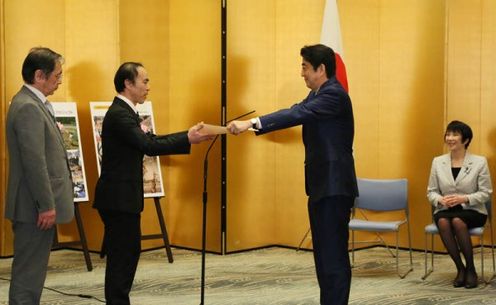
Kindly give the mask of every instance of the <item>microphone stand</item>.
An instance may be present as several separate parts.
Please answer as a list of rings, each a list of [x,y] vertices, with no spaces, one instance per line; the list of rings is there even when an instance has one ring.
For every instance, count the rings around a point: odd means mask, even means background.
[[[210,151],[217,139],[218,139],[219,135],[216,136],[210,145],[205,155],[203,166],[203,194],[202,198],[203,208],[202,219],[203,217],[202,224],[202,246],[201,269],[201,300],[200,305],[204,305],[204,297],[205,275],[205,263],[206,241],[206,222],[208,193],[207,192],[207,185],[208,159],[208,155]]]
[[[202,247],[201,270],[201,300],[200,305],[204,305],[205,276],[205,265],[206,243],[206,225],[207,205],[208,197],[207,188],[208,166],[208,157],[209,153],[219,136],[220,135],[216,135],[216,136],[208,148],[204,158],[203,169],[203,190],[202,199],[203,207],[202,220],[203,218],[202,225]],[[254,110],[240,116],[230,120],[225,123],[227,123],[241,118],[251,114],[255,112]]]

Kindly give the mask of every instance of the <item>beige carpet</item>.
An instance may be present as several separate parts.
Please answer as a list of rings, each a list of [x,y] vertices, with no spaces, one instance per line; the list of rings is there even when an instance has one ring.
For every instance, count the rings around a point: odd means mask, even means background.
[[[223,256],[217,255],[207,255],[205,304],[218,305],[315,305],[319,304],[317,283],[315,277],[312,253],[281,248],[270,248]],[[475,289],[453,288],[450,283],[455,274],[451,261],[446,255],[436,255],[436,271],[425,281],[420,280],[423,273],[423,253],[414,251],[414,271],[404,279],[399,279],[395,272],[395,261],[383,247],[357,251],[350,300],[350,304],[382,305],[393,304],[441,304],[445,305],[464,304],[468,305],[487,304],[496,304],[496,279],[490,285],[481,285]],[[191,305],[200,303],[200,277],[201,257],[199,253],[173,248],[175,262],[171,265],[167,262],[164,250],[160,249],[143,253],[131,295],[132,305]],[[92,255],[94,270],[88,273],[81,252],[68,250],[60,250],[52,252],[46,286],[68,293],[93,295],[103,300],[103,286],[105,262],[96,255]],[[42,299],[42,304],[86,305],[103,304],[98,301],[63,295],[45,289]],[[9,277],[11,259],[0,259],[0,277]],[[0,304],[7,304],[8,282],[0,280]],[[489,251],[486,256],[486,272],[492,271]],[[402,269],[406,268],[407,252],[403,251],[401,255]],[[479,260],[476,267],[480,268]]]

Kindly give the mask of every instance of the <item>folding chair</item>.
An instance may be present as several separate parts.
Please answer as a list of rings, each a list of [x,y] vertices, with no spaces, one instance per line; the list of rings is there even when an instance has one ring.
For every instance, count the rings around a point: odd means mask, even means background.
[[[411,241],[411,234],[409,218],[408,197],[408,183],[407,179],[368,179],[358,178],[358,183],[359,197],[357,197],[352,212],[352,217],[349,224],[349,228],[352,234],[352,265],[354,265],[355,231],[365,231],[376,232],[378,239],[372,242],[378,242],[384,244],[393,257],[396,257],[396,270],[400,278],[404,278],[409,273],[413,270],[413,265]],[[400,274],[399,269],[399,229],[403,224],[407,224],[410,262],[410,268],[404,274]],[[404,211],[404,218],[396,220],[384,221],[378,221],[370,220],[365,213],[366,210],[383,212],[400,211]],[[382,238],[380,234],[386,232],[396,232],[396,255],[393,254]],[[363,218],[356,218],[356,209],[360,210]]]
[[[490,234],[493,269],[493,275],[487,280],[485,279],[484,272],[484,251],[483,239],[485,231],[485,226],[473,228],[468,231],[471,236],[478,236],[481,255],[481,274],[482,280],[486,285],[494,278],[496,273],[495,260],[494,244],[492,222],[492,203],[493,202],[489,201],[485,203],[488,214],[486,225],[488,228]],[[439,234],[438,228],[435,223],[431,223],[425,227],[425,270],[422,280],[425,280],[434,270],[434,235]],[[428,244],[428,234],[432,235],[431,236],[431,265],[428,269]]]

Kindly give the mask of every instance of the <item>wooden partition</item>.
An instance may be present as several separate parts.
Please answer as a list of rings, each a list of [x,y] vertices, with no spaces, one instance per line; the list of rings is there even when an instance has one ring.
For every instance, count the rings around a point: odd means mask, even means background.
[[[492,173],[495,174],[496,121],[491,114],[495,111],[496,7],[493,0],[338,0],[344,49],[356,127],[354,151],[358,176],[372,178],[408,178],[414,248],[423,249],[423,226],[431,221],[430,208],[426,198],[426,187],[432,158],[443,153],[443,134],[446,123],[453,119],[464,120],[473,127],[475,136],[470,151],[488,156]],[[77,102],[89,194],[93,198],[97,175],[89,109],[89,101],[110,100],[114,97],[113,75],[122,61],[140,61],[148,69],[157,133],[167,133],[184,130],[200,121],[218,124],[220,120],[220,23],[221,1],[146,0],[141,2],[109,0],[70,1],[0,0],[0,124],[4,125],[8,102],[22,84],[20,66],[29,49],[34,46],[48,46],[65,56],[63,84],[50,100]],[[290,106],[305,97],[308,91],[300,75],[300,47],[319,42],[324,1],[277,0],[259,1],[228,0],[228,97],[227,120],[254,109],[256,116]],[[303,146],[301,140],[301,126],[258,137],[248,133],[227,139],[227,253],[270,245],[296,246],[308,228],[307,201],[304,191]],[[201,226],[203,162],[208,143],[193,146],[191,155],[161,157],[166,196],[162,201],[172,245],[199,249],[201,244]],[[221,253],[220,168],[220,143],[216,143],[209,156],[207,250]],[[91,250],[99,250],[103,227],[98,215],[89,202],[82,207],[83,219]],[[3,219],[3,201],[0,201],[0,256],[12,255],[12,236],[9,222]],[[7,175],[5,138],[2,134],[0,138],[0,192],[4,197]],[[143,233],[159,231],[155,213],[149,203],[143,214]],[[61,240],[76,240],[75,224],[60,226]],[[161,246],[158,240],[144,243],[145,248]],[[406,234],[401,236],[401,247],[406,245]],[[363,234],[358,239],[367,240],[371,236]],[[303,246],[310,249],[311,243],[307,240]]]
[[[6,112],[8,108],[8,104],[6,96],[6,90],[5,81],[6,77],[5,60],[5,48],[0,45],[0,126],[5,126],[5,122]],[[6,185],[7,167],[6,144],[6,140],[4,134],[0,138],[0,194],[6,194]],[[0,256],[8,243],[10,248],[12,242],[9,235],[6,231],[7,226],[6,224],[6,220],[3,216],[5,212],[0,211]],[[0,21],[0,42],[5,42],[5,23]],[[0,16],[4,16],[5,6],[4,0],[0,0]],[[0,204],[2,210],[4,206]],[[1,199],[0,202],[4,202]]]
[[[496,62],[496,3],[491,0],[468,1],[454,0],[449,0],[447,7],[447,40],[448,44],[446,90],[447,97],[446,112],[446,122],[456,119],[463,121],[471,126],[474,136],[469,148],[472,153],[479,154],[487,157],[491,174],[494,190],[496,178],[496,119],[494,115],[496,111],[496,72],[495,68]],[[488,237],[485,242],[490,242]]]
[[[354,148],[358,176],[373,178],[408,178],[415,247],[423,248],[423,226],[430,221],[430,208],[426,199],[426,186],[432,158],[442,152],[442,138],[444,119],[444,42],[445,6],[443,1],[378,1],[338,1],[344,49],[344,59],[347,66],[351,97],[354,109],[356,132]],[[238,250],[271,244],[296,246],[308,229],[307,200],[304,191],[304,159],[300,126],[258,137],[248,134],[233,138],[229,144],[230,209],[228,222],[229,238],[228,250]],[[302,45],[319,43],[324,0],[312,4],[296,1],[278,1],[255,4],[242,1],[230,1],[230,14],[235,20],[231,29],[230,57],[233,63],[231,76],[237,86],[231,87],[230,111],[239,113],[255,108],[258,115],[290,106],[304,98],[309,92],[299,74],[301,61],[299,51]],[[372,237],[364,233],[358,237],[366,241]],[[406,245],[406,235],[402,235],[402,246]],[[312,247],[308,239],[302,246]],[[259,22],[253,23],[255,16],[261,17]]]
[[[169,121],[169,131],[184,130],[201,121],[212,124],[220,124],[220,60],[221,37],[220,32],[220,18],[221,6],[219,1],[191,1],[169,0],[169,51],[167,55],[169,62],[169,110],[165,119]],[[197,249],[201,249],[203,170],[203,162],[209,142],[193,146],[191,156],[172,156],[163,171],[169,172],[168,192],[169,202],[167,219],[171,232],[171,238],[174,245]],[[220,225],[220,138],[214,145],[209,157],[207,189],[208,193],[207,214],[207,251],[221,252]]]

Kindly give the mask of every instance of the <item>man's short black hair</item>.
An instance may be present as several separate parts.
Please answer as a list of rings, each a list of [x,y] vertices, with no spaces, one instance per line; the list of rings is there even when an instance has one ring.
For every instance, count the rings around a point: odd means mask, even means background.
[[[136,62],[124,62],[118,69],[115,75],[114,80],[114,84],[115,88],[118,93],[122,93],[124,91],[125,87],[125,80],[129,80],[130,81],[134,84],[136,78],[138,74],[138,68],[144,66],[140,63]]]
[[[335,57],[334,51],[331,48],[321,44],[317,44],[315,45],[305,46],[301,49],[300,54],[303,58],[305,60],[310,63],[315,71],[322,64],[324,64],[326,70],[326,74],[329,79],[335,75],[336,68]]]
[[[465,149],[467,149],[473,137],[473,134],[471,129],[470,126],[463,122],[455,120],[453,120],[448,124],[446,130],[445,135],[445,137],[448,132],[458,133],[461,135],[462,139],[462,143],[463,143],[467,140],[468,140],[466,144],[465,145]]]
[[[30,84],[34,84],[34,78],[36,70],[41,70],[47,78],[54,71],[57,61],[63,64],[63,59],[61,55],[48,48],[44,47],[35,47],[30,50],[22,65],[22,76],[25,83]]]

